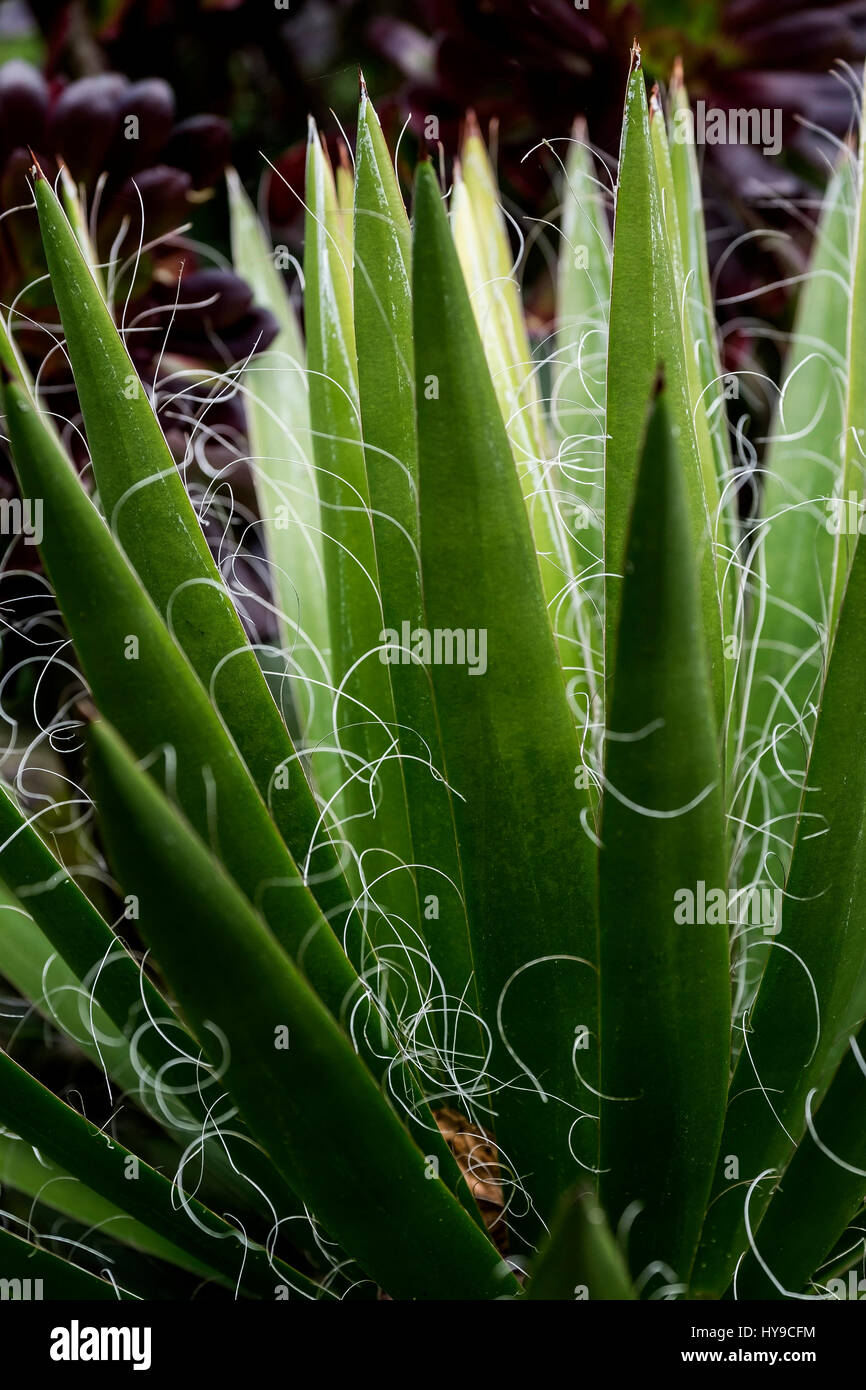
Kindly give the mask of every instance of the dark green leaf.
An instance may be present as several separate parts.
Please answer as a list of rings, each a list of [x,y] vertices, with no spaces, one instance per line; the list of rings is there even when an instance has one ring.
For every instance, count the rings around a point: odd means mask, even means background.
[[[459,843],[480,999],[492,1046],[494,1128],[506,1161],[526,1183],[540,1217],[550,1216],[556,1199],[580,1172],[571,1146],[592,1164],[595,1151],[594,1095],[577,1077],[574,1058],[577,1045],[582,1075],[592,1083],[596,1008],[594,851],[582,819],[587,809],[586,781],[542,593],[538,566],[517,474],[432,167],[418,169],[415,215],[414,300],[417,377],[428,385],[418,396],[422,563],[428,623],[451,641],[476,642],[476,662],[432,665],[448,778],[454,790]]]
[[[284,1283],[306,1297],[316,1297],[320,1291],[305,1278],[255,1245],[187,1193],[179,1204],[176,1185],[60,1101],[0,1050],[0,1122],[116,1206],[218,1273],[233,1287],[243,1277],[245,1289],[265,1297],[273,1297],[277,1285]]]
[[[549,1237],[542,1248],[534,1265],[527,1293],[529,1300],[563,1301],[586,1300],[633,1300],[635,1296],[623,1256],[611,1234],[602,1211],[591,1189],[580,1189],[569,1195],[560,1205]]]
[[[70,1260],[58,1257],[46,1249],[39,1247],[0,1227],[0,1266],[3,1270],[3,1278],[10,1280],[43,1280],[42,1297],[48,1301],[95,1300],[113,1301],[134,1299],[136,1296],[82,1269]]]
[[[37,176],[35,192],[45,250],[75,378],[102,509],[129,560],[212,699],[296,861],[304,865],[312,842],[317,846],[312,885],[326,912],[345,904],[346,891],[332,847],[285,726],[214,561],[150,401],[69,224],[47,180]]]
[[[453,1009],[469,987],[473,1001],[475,993],[451,798],[447,785],[429,672],[411,657],[411,635],[425,626],[420,570],[414,356],[412,335],[411,238],[409,224],[388,151],[374,109],[362,87],[358,124],[354,251],[354,321],[357,345],[361,414],[378,571],[381,582],[384,624],[393,636],[389,668],[397,719],[419,897],[422,908],[421,929]]]
[[[493,1247],[437,1176],[437,1161],[421,1153],[334,1021],[232,882],[105,725],[92,728],[92,768],[108,851],[123,882],[141,897],[141,927],[201,1047],[218,1069],[247,1122],[291,1185],[335,1238],[395,1297],[481,1298],[507,1294],[517,1287]]]
[[[730,999],[727,913],[706,924],[687,918],[681,904],[694,903],[702,886],[726,899],[725,839],[717,745],[702,628],[699,588],[683,458],[676,441],[666,391],[654,403],[644,446],[629,528],[607,744],[599,864],[601,1081],[600,1199],[614,1224],[634,1202],[640,1205],[629,1236],[630,1267],[636,1279],[654,1260],[665,1263],[667,1282],[685,1287],[697,1244],[722,1130],[730,1045]]]

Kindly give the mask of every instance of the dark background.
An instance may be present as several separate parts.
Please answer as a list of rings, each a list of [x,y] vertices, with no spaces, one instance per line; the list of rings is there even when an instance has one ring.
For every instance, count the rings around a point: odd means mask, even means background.
[[[682,54],[691,94],[717,106],[778,107],[784,114],[786,156],[774,162],[745,147],[712,150],[706,180],[714,245],[761,226],[784,226],[795,238],[788,250],[791,270],[801,269],[809,232],[791,204],[807,206],[825,177],[829,145],[801,122],[805,121],[843,137],[851,125],[854,102],[843,64],[859,67],[866,52],[866,3],[823,4],[770,0],[650,0],[643,4],[608,0],[313,0],[53,0],[4,0],[0,7],[0,57],[16,51],[35,58],[54,82],[115,70],[134,80],[159,75],[172,84],[179,119],[207,112],[223,116],[230,125],[232,158],[250,188],[258,182],[266,154],[298,188],[307,112],[332,136],[340,124],[352,134],[359,63],[387,130],[395,137],[407,116],[418,131],[426,114],[437,114],[447,154],[453,151],[466,106],[473,105],[484,127],[494,117],[499,123],[499,166],[505,192],[530,215],[551,205],[550,180],[539,159],[520,159],[541,138],[566,136],[575,114],[587,114],[591,139],[611,156],[616,156],[630,40],[639,33],[649,74],[666,81],[675,55]],[[757,246],[735,259],[719,292],[724,299],[775,279],[779,252]],[[298,204],[277,182],[270,197],[271,216],[292,231]],[[772,315],[780,311],[782,295],[770,296],[754,307]]]

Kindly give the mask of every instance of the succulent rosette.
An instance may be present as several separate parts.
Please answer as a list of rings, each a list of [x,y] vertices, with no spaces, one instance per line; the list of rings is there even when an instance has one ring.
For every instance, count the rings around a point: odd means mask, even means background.
[[[14,59],[0,69],[0,192],[4,214],[0,247],[0,282],[4,303],[15,305],[18,338],[27,357],[45,355],[45,337],[27,318],[40,322],[57,318],[50,306],[26,178],[35,153],[48,178],[56,175],[62,162],[81,192],[97,261],[103,266],[128,322],[137,317],[149,328],[130,336],[129,347],[136,365],[146,378],[160,353],[191,363],[227,363],[242,357],[275,332],[268,312],[253,307],[249,290],[232,271],[199,265],[197,253],[181,234],[197,204],[207,198],[229,161],[230,139],[227,123],[217,116],[199,115],[177,122],[172,88],[159,77],[132,83],[119,74],[107,73],[70,82],[50,81],[31,64]],[[55,353],[48,372],[63,371]]]

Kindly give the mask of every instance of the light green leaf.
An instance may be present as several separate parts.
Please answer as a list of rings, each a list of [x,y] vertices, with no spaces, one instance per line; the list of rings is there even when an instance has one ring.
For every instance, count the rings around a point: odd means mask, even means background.
[[[309,431],[309,405],[304,346],[294,310],[264,232],[234,170],[228,176],[234,268],[248,281],[257,302],[268,307],[278,320],[279,334],[270,347],[247,362],[243,375],[249,443],[266,544],[280,610],[281,637],[292,671],[291,689],[307,744],[313,748],[330,739],[331,709],[327,607],[322,556],[318,492]],[[311,767],[318,785],[335,790],[325,770],[327,754],[314,757]]]
[[[670,88],[670,164],[683,276],[683,305],[690,325],[693,359],[697,367],[698,396],[710,429],[724,528],[717,539],[734,553],[738,543],[736,493],[732,486],[732,470],[727,430],[726,383],[723,377],[710,276],[703,202],[695,141],[684,137],[689,131],[690,100],[683,79],[682,63],[676,60]]]
[[[579,647],[568,675],[571,701],[592,739],[603,723],[602,698],[604,581],[603,577],[605,406],[605,391],[612,252],[605,197],[587,141],[586,123],[579,117],[573,128],[563,172],[561,231],[557,270],[557,323],[552,374],[551,418],[559,439],[558,476],[564,499],[558,511],[571,537],[571,547],[581,600],[577,615]]]
[[[59,198],[76,240],[96,283],[104,297],[105,293],[105,285],[95,249],[90,234],[83,198],[83,189],[76,184],[66,165],[61,160],[59,172]]]
[[[492,378],[509,437],[533,531],[544,592],[554,629],[566,643],[571,642],[580,598],[571,584],[572,564],[568,532],[558,509],[563,501],[556,462],[550,462],[550,448],[541,411],[537,376],[524,319],[519,289],[513,274],[513,258],[494,173],[474,116],[470,114],[452,195],[452,226],[454,238]]]
[[[338,807],[349,820],[358,878],[371,900],[413,928],[418,916],[410,837],[388,668],[381,658],[385,649],[379,579],[362,438],[352,299],[352,283],[331,166],[311,121],[307,158],[305,269],[305,314],[308,354],[311,422],[322,512],[323,549],[335,683],[334,736],[343,754],[343,787]],[[389,928],[382,916],[371,937],[355,927],[349,953],[362,971],[369,966],[370,947],[388,951],[396,969],[411,977],[411,961],[401,960],[400,935],[406,936],[406,928]]]

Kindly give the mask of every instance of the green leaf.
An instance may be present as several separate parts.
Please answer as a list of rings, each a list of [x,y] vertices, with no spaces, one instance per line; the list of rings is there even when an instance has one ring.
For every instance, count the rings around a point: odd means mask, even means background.
[[[510,1294],[517,1284],[502,1266],[497,1252],[438,1178],[333,1020],[232,882],[104,724],[91,729],[92,772],[109,853],[123,882],[141,897],[141,928],[204,1051],[218,1069],[246,1121],[294,1188],[330,1232],[395,1297],[479,1298]]]
[[[554,629],[566,642],[573,639],[573,626],[580,600],[570,583],[572,567],[568,533],[559,512],[561,501],[557,464],[549,462],[550,449],[541,410],[536,372],[524,319],[519,289],[513,275],[513,260],[505,221],[500,205],[495,176],[474,115],[470,114],[452,195],[452,228],[471,303],[508,434],[532,528],[545,595]]]
[[[849,1276],[851,1271],[855,1266],[861,1266],[857,1273],[862,1276],[863,1244],[862,1223],[866,1209],[862,1205],[849,1227],[845,1230],[833,1249],[822,1263],[813,1282],[816,1287],[825,1288],[831,1278]],[[858,1294],[863,1289],[862,1278],[859,1282]]]
[[[755,1243],[736,1273],[736,1292],[739,1299],[760,1299],[792,1297],[805,1287],[861,1209],[866,1191],[866,1125],[863,1121],[866,1086],[863,1049],[866,1044],[866,1028],[861,1028],[858,1037],[851,1036],[846,1054],[816,1114],[808,1098],[809,1128],[784,1174],[758,1230]],[[815,1282],[826,1287],[825,1273]]]
[[[15,896],[33,915],[40,930],[79,981],[91,980],[95,998],[120,1035],[138,1022],[145,1009],[164,1027],[172,1016],[166,1003],[101,915],[40,838],[32,820],[26,820],[6,790],[0,787],[0,876]],[[154,1057],[154,1071],[176,1054],[165,1040],[157,1037],[158,1062]],[[98,968],[111,957],[111,964],[105,969]]]
[[[731,486],[732,468],[727,433],[727,408],[709,267],[704,210],[695,141],[684,137],[689,129],[690,100],[683,79],[682,62],[676,61],[670,88],[671,123],[670,164],[682,269],[684,307],[691,328],[692,350],[697,371],[698,396],[709,426],[714,456],[724,529],[720,538],[734,552],[739,541],[736,511],[736,493]]]
[[[140,1078],[129,1058],[129,1044],[94,999],[92,1004],[90,991],[58,955],[19,900],[0,881],[0,972],[35,1009],[63,1032],[101,1069],[105,1069],[123,1091],[133,1094],[141,1093]]]
[[[372,1009],[377,1021],[369,1039],[359,1025],[359,1046],[377,1075],[391,1072],[394,1054],[387,1027],[310,894],[200,684],[90,502],[57,441],[19,387],[8,382],[4,395],[16,469],[24,496],[43,498],[44,533],[41,554],[98,706],[142,758],[160,755],[152,770],[161,775],[195,829],[217,848],[224,864],[250,902],[257,905],[282,948],[302,960],[305,975],[336,1019],[351,1016],[360,1004]],[[459,1185],[458,1170],[443,1140],[434,1146],[452,1185]],[[417,1084],[398,1065],[394,1084],[405,1084],[418,1104]],[[137,661],[125,659],[129,632],[137,636]]]
[[[260,223],[237,175],[231,170],[228,181],[233,258],[236,270],[248,281],[257,302],[267,306],[277,319],[280,331],[271,346],[248,361],[243,372],[244,398],[250,449],[266,545],[279,605],[282,641],[290,662],[292,692],[307,745],[314,747],[330,740],[331,711],[327,601],[324,582],[318,491],[309,430],[309,405],[304,346],[293,307]],[[317,784],[334,792],[326,770],[327,754],[318,752],[311,765]]]
[[[112,1239],[205,1278],[213,1278],[213,1269],[156,1234],[44,1156],[23,1140],[0,1134],[0,1185],[9,1187],[93,1230],[97,1228]]]
[[[418,394],[422,570],[430,628],[477,644],[475,666],[433,663],[433,680],[449,779],[454,790],[459,843],[480,999],[491,1042],[493,1126],[505,1161],[525,1182],[539,1216],[545,1218],[579,1171],[570,1146],[588,1158],[595,1150],[593,1093],[575,1075],[575,1036],[595,1037],[595,906],[593,849],[582,822],[588,805],[580,751],[558,663],[517,473],[432,167],[424,163],[417,176],[414,255],[414,323],[417,379],[436,383],[436,392]],[[592,1083],[593,1061],[581,1052],[581,1073]]]
[[[602,722],[604,571],[604,492],[605,390],[612,251],[603,185],[599,181],[587,140],[586,123],[579,117],[573,128],[563,172],[561,235],[557,267],[557,322],[552,375],[551,418],[559,440],[558,476],[563,498],[558,510],[571,536],[574,568],[580,579],[578,621],[579,654],[574,657],[574,670],[568,670],[571,701],[594,742]]]
[[[102,509],[123,550],[211,697],[296,861],[304,863],[312,841],[318,842],[314,889],[325,910],[339,910],[346,898],[335,855],[287,731],[212,556],[154,411],[66,217],[46,179],[36,176],[35,193],[46,256],[73,369]]]
[[[339,693],[335,699],[334,732],[343,753],[344,783],[339,805],[351,822],[351,841],[357,853],[358,877],[373,901],[413,928],[418,916],[410,839],[390,680],[382,656],[384,638],[379,579],[362,438],[350,272],[330,164],[311,121],[307,155],[305,259],[305,317],[309,368],[310,410],[322,513],[323,547],[333,659],[332,674]],[[369,943],[357,929],[349,952],[362,971],[367,968],[370,947],[388,951],[398,969],[411,963],[399,961],[401,928],[389,928],[381,917]]]
[[[355,260],[354,324],[367,474],[385,621],[397,629],[405,617],[415,627],[421,620],[414,356],[412,336],[411,236],[408,218],[376,114],[362,86],[358,123],[354,250]]]
[[[0,363],[7,373],[30,391],[32,391],[32,384],[29,372],[19,354],[6,322],[0,314]]]
[[[338,162],[335,174],[336,206],[338,215],[339,238],[341,255],[349,276],[350,287],[353,287],[354,276],[353,219],[355,200],[355,181],[349,151],[344,141],[340,140],[338,144]]]
[[[105,287],[95,248],[91,239],[81,190],[74,180],[65,164],[61,160],[59,174],[60,201],[81,252],[101,293],[105,296]]]
[[[741,852],[749,866],[767,852],[787,869],[800,798],[802,778],[813,726],[806,712],[818,693],[823,675],[829,625],[835,547],[832,506],[845,423],[845,371],[849,309],[849,244],[856,200],[856,163],[847,155],[835,172],[827,191],[809,271],[802,287],[778,411],[764,463],[764,486],[761,521],[755,531],[757,588],[751,637],[753,665],[745,735],[746,752],[754,759]],[[789,775],[776,774],[778,765]]]
[[[697,551],[701,588],[702,625],[710,668],[717,727],[721,731],[726,711],[726,677],[722,652],[722,615],[712,537],[714,533],[692,420],[679,299],[677,295],[669,241],[664,230],[661,193],[658,185],[640,50],[636,46],[627,90],[617,188],[608,363],[605,540],[606,597],[605,614],[607,678],[616,644],[628,527],[645,424],[645,408],[652,391],[658,362],[664,361],[672,425],[680,431],[691,527]]]
[[[688,299],[689,295],[672,162],[659,86],[653,88],[649,108],[650,133],[661,222],[668,253],[665,277],[669,270],[672,316],[665,319],[662,333],[656,332],[662,360],[681,363],[686,395],[685,410],[680,412],[678,428],[686,433],[685,453],[697,461],[700,487],[690,489],[696,543],[709,534],[716,559],[716,601],[707,575],[705,629],[710,654],[716,672],[721,651],[715,636],[718,630],[717,605],[721,605],[722,635],[734,638],[737,651],[740,637],[735,630],[735,590],[739,583],[739,568],[731,563],[737,553],[736,529],[722,498],[726,470],[720,462],[708,412],[709,398],[702,371]],[[737,666],[733,660],[725,660],[722,666],[726,717],[724,735],[727,769],[733,772],[734,740],[727,737],[731,722],[736,726]],[[668,302],[668,286],[664,287],[664,302]]]
[[[717,925],[685,924],[678,910],[682,892],[726,890],[724,823],[713,709],[701,622],[700,596],[683,458],[676,440],[666,391],[655,402],[647,430],[629,528],[607,744],[599,862],[601,1089],[600,1196],[611,1221],[618,1222],[634,1202],[640,1206],[629,1236],[630,1267],[636,1278],[655,1260],[666,1265],[668,1282],[684,1288],[698,1240],[722,1130],[730,1048],[730,987],[726,913]]]
[[[550,1235],[540,1251],[534,1266],[527,1292],[527,1299],[570,1301],[577,1299],[626,1301],[635,1299],[635,1295],[624,1259],[608,1227],[603,1213],[591,1189],[583,1188],[573,1192],[560,1203]]]
[[[213,1137],[207,1152],[207,1169],[244,1202],[251,1197],[247,1176],[285,1205],[296,1205],[264,1154],[231,1138],[214,1143],[213,1096],[191,1073],[181,1078],[180,1057],[194,1055],[193,1043],[167,1003],[126,948],[40,838],[31,821],[26,821],[8,793],[0,789],[0,969],[21,993],[64,1030],[92,1060],[186,1147],[194,1125]]]
[[[3,1278],[9,1280],[43,1280],[43,1298],[48,1301],[99,1300],[113,1301],[135,1299],[136,1295],[128,1292],[82,1269],[70,1260],[61,1258],[0,1227],[0,1266],[3,1270]]]
[[[847,361],[847,382],[841,496],[847,503],[850,491],[862,502],[866,501],[866,356],[861,349],[866,337],[866,121],[861,121],[860,140],[856,180],[857,210],[855,214],[848,277],[851,288],[848,319]],[[859,532],[853,534],[841,533],[837,547],[829,631],[834,633],[857,543]],[[866,93],[866,70],[865,68],[860,103]]]
[[[589,509],[590,530],[600,525],[604,504],[603,473],[604,409],[607,328],[611,279],[612,247],[604,194],[589,147],[585,121],[579,117],[573,128],[563,169],[561,233],[557,266],[557,306],[553,398],[550,407],[555,428],[565,447],[560,456],[563,486],[571,488],[577,505]]]
[[[722,530],[722,541],[727,539],[722,522],[720,480],[717,474],[718,463],[710,430],[704,380],[702,376],[688,303],[688,290],[683,252],[683,236],[679,224],[678,206],[670,151],[660,92],[657,86],[653,89],[649,106],[650,134],[662,223],[669,253],[671,281],[677,310],[676,322],[682,347],[682,360],[687,386],[690,415],[694,426],[694,434],[704,495],[709,512],[715,538],[718,531]]]
[[[671,269],[664,264],[659,233],[660,214],[655,179],[644,78],[639,50],[633,52],[622,129],[616,201],[608,351],[605,474],[605,560],[606,568],[605,621],[607,673],[609,679],[618,622],[627,531],[645,427],[646,404],[651,396],[659,360],[665,360],[657,349],[653,324],[655,305],[654,281],[666,268],[669,286]]]
[[[450,1009],[469,992],[474,997],[473,967],[462,890],[452,802],[445,774],[431,681],[427,669],[412,657],[412,634],[426,627],[420,571],[414,353],[412,332],[411,235],[408,218],[376,114],[362,85],[356,155],[354,313],[364,445],[378,571],[381,581],[383,622],[391,640],[388,655],[420,902],[427,907],[420,926],[443,982]]]
[[[849,1033],[860,1024],[864,1010],[862,981],[866,958],[863,905],[866,900],[866,747],[850,733],[866,725],[866,675],[862,635],[866,621],[866,550],[858,546],[850,574],[823,691],[790,870],[786,884],[780,935],[753,940],[753,950],[769,951],[756,1001],[740,1024],[745,1040],[731,1084],[731,1099],[712,1202],[708,1212],[695,1279],[698,1292],[722,1292],[745,1248],[744,1193],[763,1173],[781,1174],[806,1128],[806,1097],[814,1090],[819,1104]],[[773,1179],[764,1179],[751,1195],[749,1208],[754,1231],[769,1201]],[[725,1158],[732,1155],[738,1160],[738,1178]]]
[[[520,474],[538,477],[546,452],[540,401],[518,283],[514,277],[514,261],[495,176],[474,112],[468,114],[458,177],[455,184],[453,223],[455,240],[485,350],[491,353],[491,372],[509,432]]]
[[[236,753],[206,693],[84,491],[55,437],[15,383],[8,383],[5,393],[7,424],[11,436],[15,466],[24,496],[42,498],[44,531],[41,553],[96,703],[142,757],[161,754],[158,766],[192,823],[208,838],[213,836],[228,870],[253,902],[261,898],[269,925],[288,951],[305,949],[305,969],[337,1014],[357,981],[332,932],[325,928],[320,913]],[[128,659],[130,634],[134,635],[136,659]]]
[[[273,1298],[275,1285],[286,1280],[309,1296],[316,1296],[316,1287],[260,1247],[253,1246],[235,1229],[186,1192],[179,1206],[178,1186],[63,1103],[0,1049],[0,1123],[132,1217],[218,1273],[234,1286],[242,1273],[250,1292]]]

